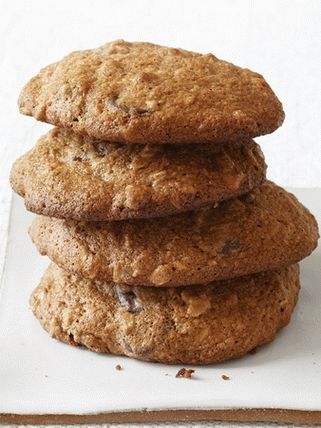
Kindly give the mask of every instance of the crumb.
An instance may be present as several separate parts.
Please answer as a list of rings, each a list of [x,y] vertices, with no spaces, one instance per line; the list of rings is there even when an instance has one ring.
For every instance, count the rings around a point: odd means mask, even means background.
[[[177,377],[191,378],[193,373],[195,372],[195,370],[183,368],[181,369],[177,372],[176,377],[179,378]]]
[[[167,374],[166,372],[165,376],[169,376],[168,372]]]
[[[46,378],[48,378],[48,375],[43,376]]]
[[[115,367],[115,369],[119,371],[123,369],[121,365],[119,364],[118,363]]]
[[[223,375],[221,376],[223,380],[228,381],[226,380],[230,380],[230,377],[226,375]]]

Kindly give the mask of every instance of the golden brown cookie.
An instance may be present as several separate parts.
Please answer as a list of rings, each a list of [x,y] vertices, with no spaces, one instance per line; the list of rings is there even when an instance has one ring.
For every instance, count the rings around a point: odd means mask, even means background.
[[[34,221],[30,229],[30,234],[40,253],[48,255],[54,262],[63,268],[82,277],[104,280],[133,285],[166,286],[178,286],[194,284],[205,284],[211,281],[235,277],[278,268],[294,263],[309,255],[316,246],[318,237],[318,228],[314,218],[305,207],[300,204],[294,196],[271,182],[267,182],[252,192],[235,199],[223,202],[217,207],[160,218],[114,222],[80,222],[63,220],[39,216]]]
[[[79,220],[112,220],[161,216],[189,210],[216,203],[242,194],[261,184],[265,179],[266,166],[259,146],[251,140],[237,143],[230,143],[222,147],[207,144],[173,145],[154,145],[107,143],[76,135],[71,131],[56,128],[41,138],[34,148],[15,162],[11,174],[11,183],[14,190],[24,197],[27,209],[47,216]]]
[[[261,75],[218,59],[212,54],[205,55],[146,43],[132,43],[118,40],[96,49],[74,52],[56,63],[49,65],[27,83],[20,96],[19,103],[21,113],[32,116],[39,120],[51,123],[60,127],[72,128],[76,133],[114,142],[143,143],[186,143],[223,142],[253,137],[272,132],[282,124],[284,116],[281,104],[269,86]]]
[[[298,264],[276,271],[272,271],[206,285],[202,288],[188,287],[173,288],[131,287],[104,282],[95,283],[88,280],[83,280],[67,273],[52,264],[33,293],[30,301],[33,312],[43,327],[53,337],[73,345],[83,345],[95,352],[104,352],[127,356],[147,361],[157,361],[165,363],[204,364],[214,363],[242,356],[263,343],[272,341],[279,329],[288,323],[296,303],[299,290],[299,273]]]

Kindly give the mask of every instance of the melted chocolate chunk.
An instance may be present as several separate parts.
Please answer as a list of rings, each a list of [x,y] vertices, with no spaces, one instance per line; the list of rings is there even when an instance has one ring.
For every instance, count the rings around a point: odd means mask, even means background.
[[[95,141],[94,143],[93,141],[93,146],[97,155],[102,156],[102,157],[106,155],[108,151],[108,145],[106,143],[99,141]]]
[[[224,255],[224,256],[228,256],[237,252],[241,249],[241,245],[240,241],[235,239],[235,240],[227,240],[221,249],[220,253]]]
[[[116,293],[120,303],[126,308],[128,312],[134,313],[138,313],[142,311],[143,309],[138,302],[136,294],[132,291],[124,292],[119,288],[121,287],[116,286]]]

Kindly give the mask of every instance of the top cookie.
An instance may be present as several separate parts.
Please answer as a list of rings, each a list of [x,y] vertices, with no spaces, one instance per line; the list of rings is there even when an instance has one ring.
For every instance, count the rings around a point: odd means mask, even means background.
[[[281,104],[269,86],[261,75],[218,59],[212,54],[204,55],[183,50],[159,46],[148,43],[131,43],[120,40],[107,44],[97,49],[74,52],[58,62],[50,65],[43,69],[27,83],[20,96],[19,103],[21,113],[32,116],[39,120],[51,123],[60,127],[71,128],[77,133],[115,142],[140,143],[199,143],[214,142],[219,143],[224,141],[258,136],[272,132],[282,124],[284,114]]]

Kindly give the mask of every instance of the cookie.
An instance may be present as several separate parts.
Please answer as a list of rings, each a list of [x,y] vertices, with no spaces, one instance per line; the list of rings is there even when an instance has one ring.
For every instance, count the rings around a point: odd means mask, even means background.
[[[318,232],[316,221],[306,208],[302,206],[294,196],[271,182],[267,182],[250,193],[235,199],[223,202],[217,207],[160,218],[114,222],[77,222],[39,216],[34,221],[30,229],[30,234],[40,253],[48,255],[54,262],[63,268],[82,277],[132,285],[163,286],[178,286],[196,284],[205,284],[211,281],[225,279],[278,268],[297,262],[310,254],[317,244]]]
[[[247,69],[243,69],[225,61],[220,60],[211,54],[206,55],[145,43],[132,43],[118,40],[96,49],[74,52],[56,63],[49,65],[32,78],[23,89],[19,99],[20,112],[60,127],[71,128],[77,133],[115,142],[140,143],[218,143],[252,137],[272,132],[282,124],[284,116],[281,104],[262,76]]]
[[[73,345],[83,345],[93,351],[123,355],[147,361],[156,361],[164,363],[203,364],[215,363],[242,356],[258,346],[273,340],[278,330],[288,323],[296,303],[299,290],[299,273],[298,264],[276,271],[272,271],[206,285],[202,288],[188,287],[175,288],[129,287],[106,282],[91,282],[66,273],[55,265],[51,265],[31,297],[30,303],[33,311],[43,327],[53,337]]]
[[[107,143],[76,135],[71,131],[56,128],[41,138],[34,148],[15,162],[11,175],[11,183],[14,190],[24,197],[26,208],[39,214],[55,217],[79,220],[112,220],[161,216],[189,210],[216,203],[242,194],[261,184],[265,179],[266,166],[259,146],[252,140],[229,144],[219,147],[207,144],[173,145],[154,145]]]

